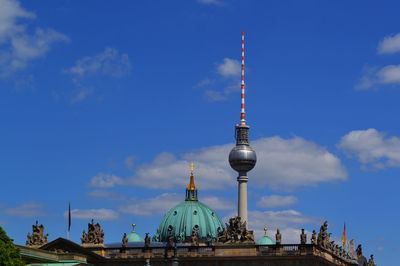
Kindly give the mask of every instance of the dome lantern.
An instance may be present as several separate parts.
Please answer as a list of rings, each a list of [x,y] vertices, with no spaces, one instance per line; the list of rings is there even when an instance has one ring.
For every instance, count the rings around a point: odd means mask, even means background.
[[[190,182],[186,190],[186,196],[185,201],[198,201],[197,188],[194,183],[194,179],[193,170],[194,166],[193,161],[190,165],[191,169]]]

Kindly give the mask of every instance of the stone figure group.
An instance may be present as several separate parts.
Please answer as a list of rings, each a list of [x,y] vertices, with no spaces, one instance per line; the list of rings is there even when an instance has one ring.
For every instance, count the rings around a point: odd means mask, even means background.
[[[38,225],[38,221],[36,219],[36,224],[34,225],[32,225],[32,236],[29,232],[27,236],[26,246],[33,247],[41,246],[47,243],[48,242],[47,239],[48,234],[45,234],[44,236],[44,227],[41,223],[41,225]]]
[[[352,259],[343,247],[336,244],[335,243],[335,242],[330,240],[331,233],[327,232],[328,227],[328,223],[326,220],[320,228],[320,231],[315,241],[315,234],[316,234],[315,230],[313,231],[312,242],[314,245],[316,241],[316,244],[319,246],[342,258],[347,259]]]
[[[253,231],[247,230],[246,226],[246,222],[242,222],[240,217],[234,217],[229,219],[229,223],[230,224],[226,223],[226,229],[223,229],[218,232],[217,242],[222,243],[254,243],[254,238]]]
[[[354,239],[352,239],[348,242],[347,251],[341,246],[336,244],[335,242],[330,240],[331,233],[327,232],[328,227],[328,223],[326,220],[320,228],[320,231],[317,238],[315,230],[313,232],[311,240],[312,244],[315,244],[339,257],[356,262],[360,265],[367,266],[374,266],[374,259],[372,254],[368,262],[362,253],[362,246],[358,245],[356,249],[355,248]]]
[[[82,244],[86,244],[99,245],[103,244],[104,233],[103,230],[102,231],[99,223],[94,224],[94,220],[92,219],[91,223],[88,223],[88,233],[85,232],[85,230],[83,230],[83,234],[81,239],[82,243]]]

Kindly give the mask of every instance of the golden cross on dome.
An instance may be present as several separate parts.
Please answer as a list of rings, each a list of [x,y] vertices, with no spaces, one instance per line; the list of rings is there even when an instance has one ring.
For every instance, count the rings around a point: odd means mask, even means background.
[[[191,175],[193,175],[193,172],[194,166],[193,162],[190,163],[191,171]]]

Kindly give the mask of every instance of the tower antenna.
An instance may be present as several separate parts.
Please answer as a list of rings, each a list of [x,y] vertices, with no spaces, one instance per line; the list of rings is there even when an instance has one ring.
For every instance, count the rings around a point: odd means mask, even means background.
[[[246,124],[245,117],[245,92],[244,73],[244,31],[242,31],[242,51],[241,70],[241,116],[240,125],[244,125]]]

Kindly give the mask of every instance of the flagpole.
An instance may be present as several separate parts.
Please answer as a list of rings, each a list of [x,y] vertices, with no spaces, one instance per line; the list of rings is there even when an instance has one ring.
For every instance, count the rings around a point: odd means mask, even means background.
[[[69,241],[69,237],[71,222],[71,215],[70,206],[70,202],[69,200],[68,207],[68,219],[67,234],[67,238]]]

